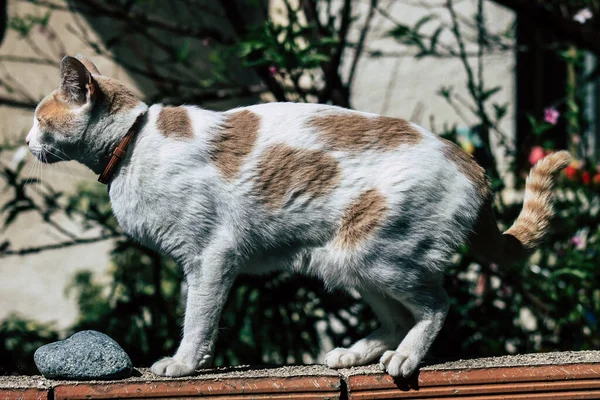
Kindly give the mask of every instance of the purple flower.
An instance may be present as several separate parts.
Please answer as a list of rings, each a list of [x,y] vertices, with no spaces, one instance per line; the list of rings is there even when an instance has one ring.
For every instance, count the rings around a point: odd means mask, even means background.
[[[551,107],[544,109],[544,120],[549,123],[555,126],[560,115],[560,114],[555,108]]]
[[[587,239],[584,235],[580,234],[575,236],[571,239],[571,244],[578,250],[582,250],[586,248],[587,244]]]
[[[277,68],[275,66],[271,66],[268,68],[269,72],[272,76],[277,74],[278,72]]]

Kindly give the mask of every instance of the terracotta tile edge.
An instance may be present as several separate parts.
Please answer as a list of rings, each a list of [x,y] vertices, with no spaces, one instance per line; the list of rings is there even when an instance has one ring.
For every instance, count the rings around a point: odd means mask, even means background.
[[[195,396],[243,395],[247,394],[254,395],[268,394],[341,393],[341,377],[323,376],[306,376],[298,377],[233,378],[206,380],[178,380],[174,381],[122,382],[88,383],[82,382],[71,384],[59,384],[54,387],[54,400],[64,399],[109,398],[121,398]]]
[[[362,373],[348,374],[343,371],[331,372],[325,370],[326,375],[299,375],[287,377],[276,376],[254,377],[212,377],[208,379],[145,380],[89,382],[58,382],[46,381],[47,386],[11,387],[0,388],[0,399],[35,399],[140,398],[214,396],[218,398],[283,398],[348,398],[352,399],[367,398],[437,398],[510,394],[514,395],[531,394],[535,397],[544,393],[590,392],[600,393],[600,363],[581,363],[575,364],[502,367],[457,369],[451,370],[423,370],[415,377],[408,379],[394,379],[383,373]]]
[[[0,400],[46,400],[52,398],[51,393],[52,388],[0,388]]]
[[[419,388],[442,387],[472,385],[508,384],[513,383],[566,381],[573,380],[591,380],[600,378],[600,364],[590,363],[592,364],[546,365],[545,366],[507,367],[457,370],[429,370],[421,371],[417,377],[406,379],[395,379],[386,374],[373,374],[353,375],[345,378],[350,392],[365,390],[384,390],[389,389],[406,390]]]

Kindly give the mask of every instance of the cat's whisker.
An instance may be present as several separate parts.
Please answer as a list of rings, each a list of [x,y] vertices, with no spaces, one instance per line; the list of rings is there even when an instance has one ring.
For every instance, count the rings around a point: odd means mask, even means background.
[[[28,185],[31,180],[32,179],[33,179],[32,175],[33,169],[34,164],[35,166],[35,156],[30,162],[26,172],[25,185]]]
[[[55,150],[61,153],[66,157],[65,161],[69,161],[69,156],[63,151],[57,148],[52,148]]]
[[[58,166],[62,166],[66,167],[66,170],[60,171],[58,173],[64,173],[70,177],[76,179],[80,178],[71,168],[68,163],[63,163],[59,164],[52,164],[53,173],[57,173]],[[67,158],[65,158],[54,152],[55,151],[60,152],[66,156],[64,157],[69,157],[65,153],[58,149],[52,147],[48,145],[45,145],[45,148],[48,153],[54,156],[60,160],[66,162],[71,161]]]
[[[44,178],[43,176],[44,166],[42,165],[40,165],[40,176],[41,176],[39,184],[39,190],[42,191],[43,187]],[[43,150],[41,154],[43,159],[43,164],[46,164],[47,162],[46,154]]]
[[[59,155],[52,151],[50,146],[46,146],[45,149],[46,152],[51,155],[57,158],[62,161],[68,161],[68,160]],[[54,150],[57,150],[55,149],[51,148]]]

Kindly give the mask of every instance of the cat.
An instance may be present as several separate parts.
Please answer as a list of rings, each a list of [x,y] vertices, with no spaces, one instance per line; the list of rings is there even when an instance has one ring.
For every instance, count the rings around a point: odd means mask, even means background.
[[[504,234],[498,230],[491,207],[492,193],[484,170],[456,145],[404,120],[319,104],[270,103],[215,112],[192,106],[147,105],[120,81],[101,75],[93,63],[81,55],[63,58],[60,67],[60,86],[39,103],[26,141],[35,158],[50,163],[61,161],[57,153],[84,164],[106,181],[114,214],[125,233],[144,245],[173,257],[184,270],[188,287],[183,337],[175,355],[157,361],[151,368],[155,374],[173,377],[189,375],[210,365],[220,313],[237,274],[260,274],[285,270],[316,276],[328,287],[356,290],[372,308],[382,326],[349,348],[336,348],[327,354],[323,363],[334,369],[379,362],[381,368],[394,377],[413,375],[443,325],[450,301],[442,285],[444,269],[459,246],[467,241],[484,261],[505,264],[519,259],[539,244],[548,230],[551,217],[555,174],[571,162],[568,151],[551,153],[531,169],[527,182],[523,209],[514,224]]]

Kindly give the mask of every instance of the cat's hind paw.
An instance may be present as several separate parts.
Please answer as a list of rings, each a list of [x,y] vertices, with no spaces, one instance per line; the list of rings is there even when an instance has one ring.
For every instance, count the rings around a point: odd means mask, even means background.
[[[152,365],[151,370],[154,374],[161,376],[173,377],[177,377],[193,375],[195,372],[195,368],[181,361],[168,357],[160,360],[156,362]]]
[[[379,363],[380,368],[385,371],[390,375],[394,377],[399,377],[401,376],[406,378],[411,376],[417,369],[420,360],[415,359],[406,354],[395,351],[386,351],[382,356]]]
[[[327,367],[332,368],[345,368],[360,365],[362,360],[361,354],[357,353],[344,348],[336,348],[328,353],[325,357],[324,362]]]

